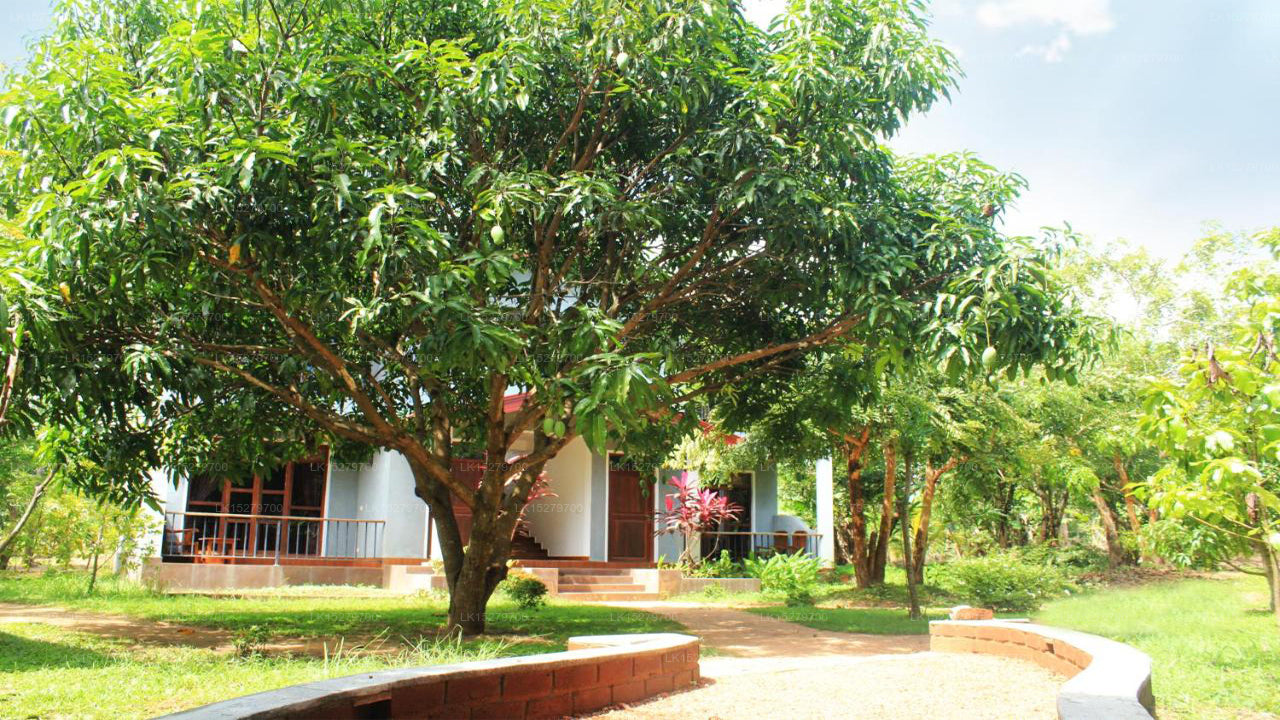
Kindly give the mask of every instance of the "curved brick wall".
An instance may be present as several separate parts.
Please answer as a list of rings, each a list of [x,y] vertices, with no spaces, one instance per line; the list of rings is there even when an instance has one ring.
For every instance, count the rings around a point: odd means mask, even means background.
[[[699,640],[693,637],[674,633],[573,637],[566,652],[422,668],[389,670],[292,686],[230,700],[167,716],[195,720],[341,718],[546,718],[585,713],[690,686],[699,680]]]
[[[937,651],[982,653],[1030,660],[1070,679],[1060,688],[1058,699],[1058,716],[1063,720],[1149,720],[1154,717],[1154,699],[1151,687],[1151,662],[1149,656],[1127,645],[1089,634],[1023,622],[991,620],[987,621],[936,621],[930,623],[931,649]]]

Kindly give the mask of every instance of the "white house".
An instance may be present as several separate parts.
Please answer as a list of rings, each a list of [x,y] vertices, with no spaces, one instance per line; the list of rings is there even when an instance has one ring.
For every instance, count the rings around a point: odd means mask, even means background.
[[[345,583],[400,585],[407,574],[431,575],[431,561],[442,557],[428,505],[415,495],[412,473],[404,456],[383,450],[364,463],[323,455],[294,461],[264,477],[174,476],[164,471],[153,472],[153,489],[164,508],[163,530],[152,545],[158,550],[143,569],[146,576],[170,587],[203,588]],[[624,571],[656,567],[660,559],[672,562],[681,554],[683,541],[678,535],[655,533],[655,521],[672,489],[668,481],[682,470],[631,467],[622,455],[593,453],[579,437],[545,465],[550,494],[534,501],[526,511],[527,529],[515,538],[512,557],[524,568],[556,568],[571,575],[569,585],[591,585],[590,578],[615,578],[599,582],[619,586],[633,585],[614,577]],[[727,550],[736,557],[763,550],[817,553],[821,539],[798,518],[778,513],[776,469],[759,468],[736,473],[725,492],[744,509],[739,519],[701,537],[698,552]],[[455,460],[454,474],[478,479],[484,460]],[[465,538],[469,526],[466,507],[458,503],[454,509]]]

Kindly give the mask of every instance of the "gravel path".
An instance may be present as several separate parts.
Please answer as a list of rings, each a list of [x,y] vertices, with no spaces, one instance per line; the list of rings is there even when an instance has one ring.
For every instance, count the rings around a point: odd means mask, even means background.
[[[714,654],[701,660],[703,683],[698,688],[602,713],[595,717],[686,720],[797,719],[848,718],[898,720],[1049,720],[1056,718],[1055,697],[1062,678],[1028,662],[988,656],[927,652],[928,637],[847,634],[814,630],[779,620],[731,609],[675,603],[615,603],[665,615],[690,628]]]

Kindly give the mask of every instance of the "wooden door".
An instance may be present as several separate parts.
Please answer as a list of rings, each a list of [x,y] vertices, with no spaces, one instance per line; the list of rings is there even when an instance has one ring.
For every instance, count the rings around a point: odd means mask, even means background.
[[[631,470],[611,469],[609,475],[608,522],[608,558],[613,561],[640,562],[652,562],[652,557],[654,522],[652,480],[639,471]]]

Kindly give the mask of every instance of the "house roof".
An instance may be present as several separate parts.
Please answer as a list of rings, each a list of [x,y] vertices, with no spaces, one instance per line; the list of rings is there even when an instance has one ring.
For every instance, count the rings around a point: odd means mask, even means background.
[[[523,405],[529,394],[526,391],[521,393],[516,393],[504,396],[503,407],[504,413],[512,413],[518,411]]]

